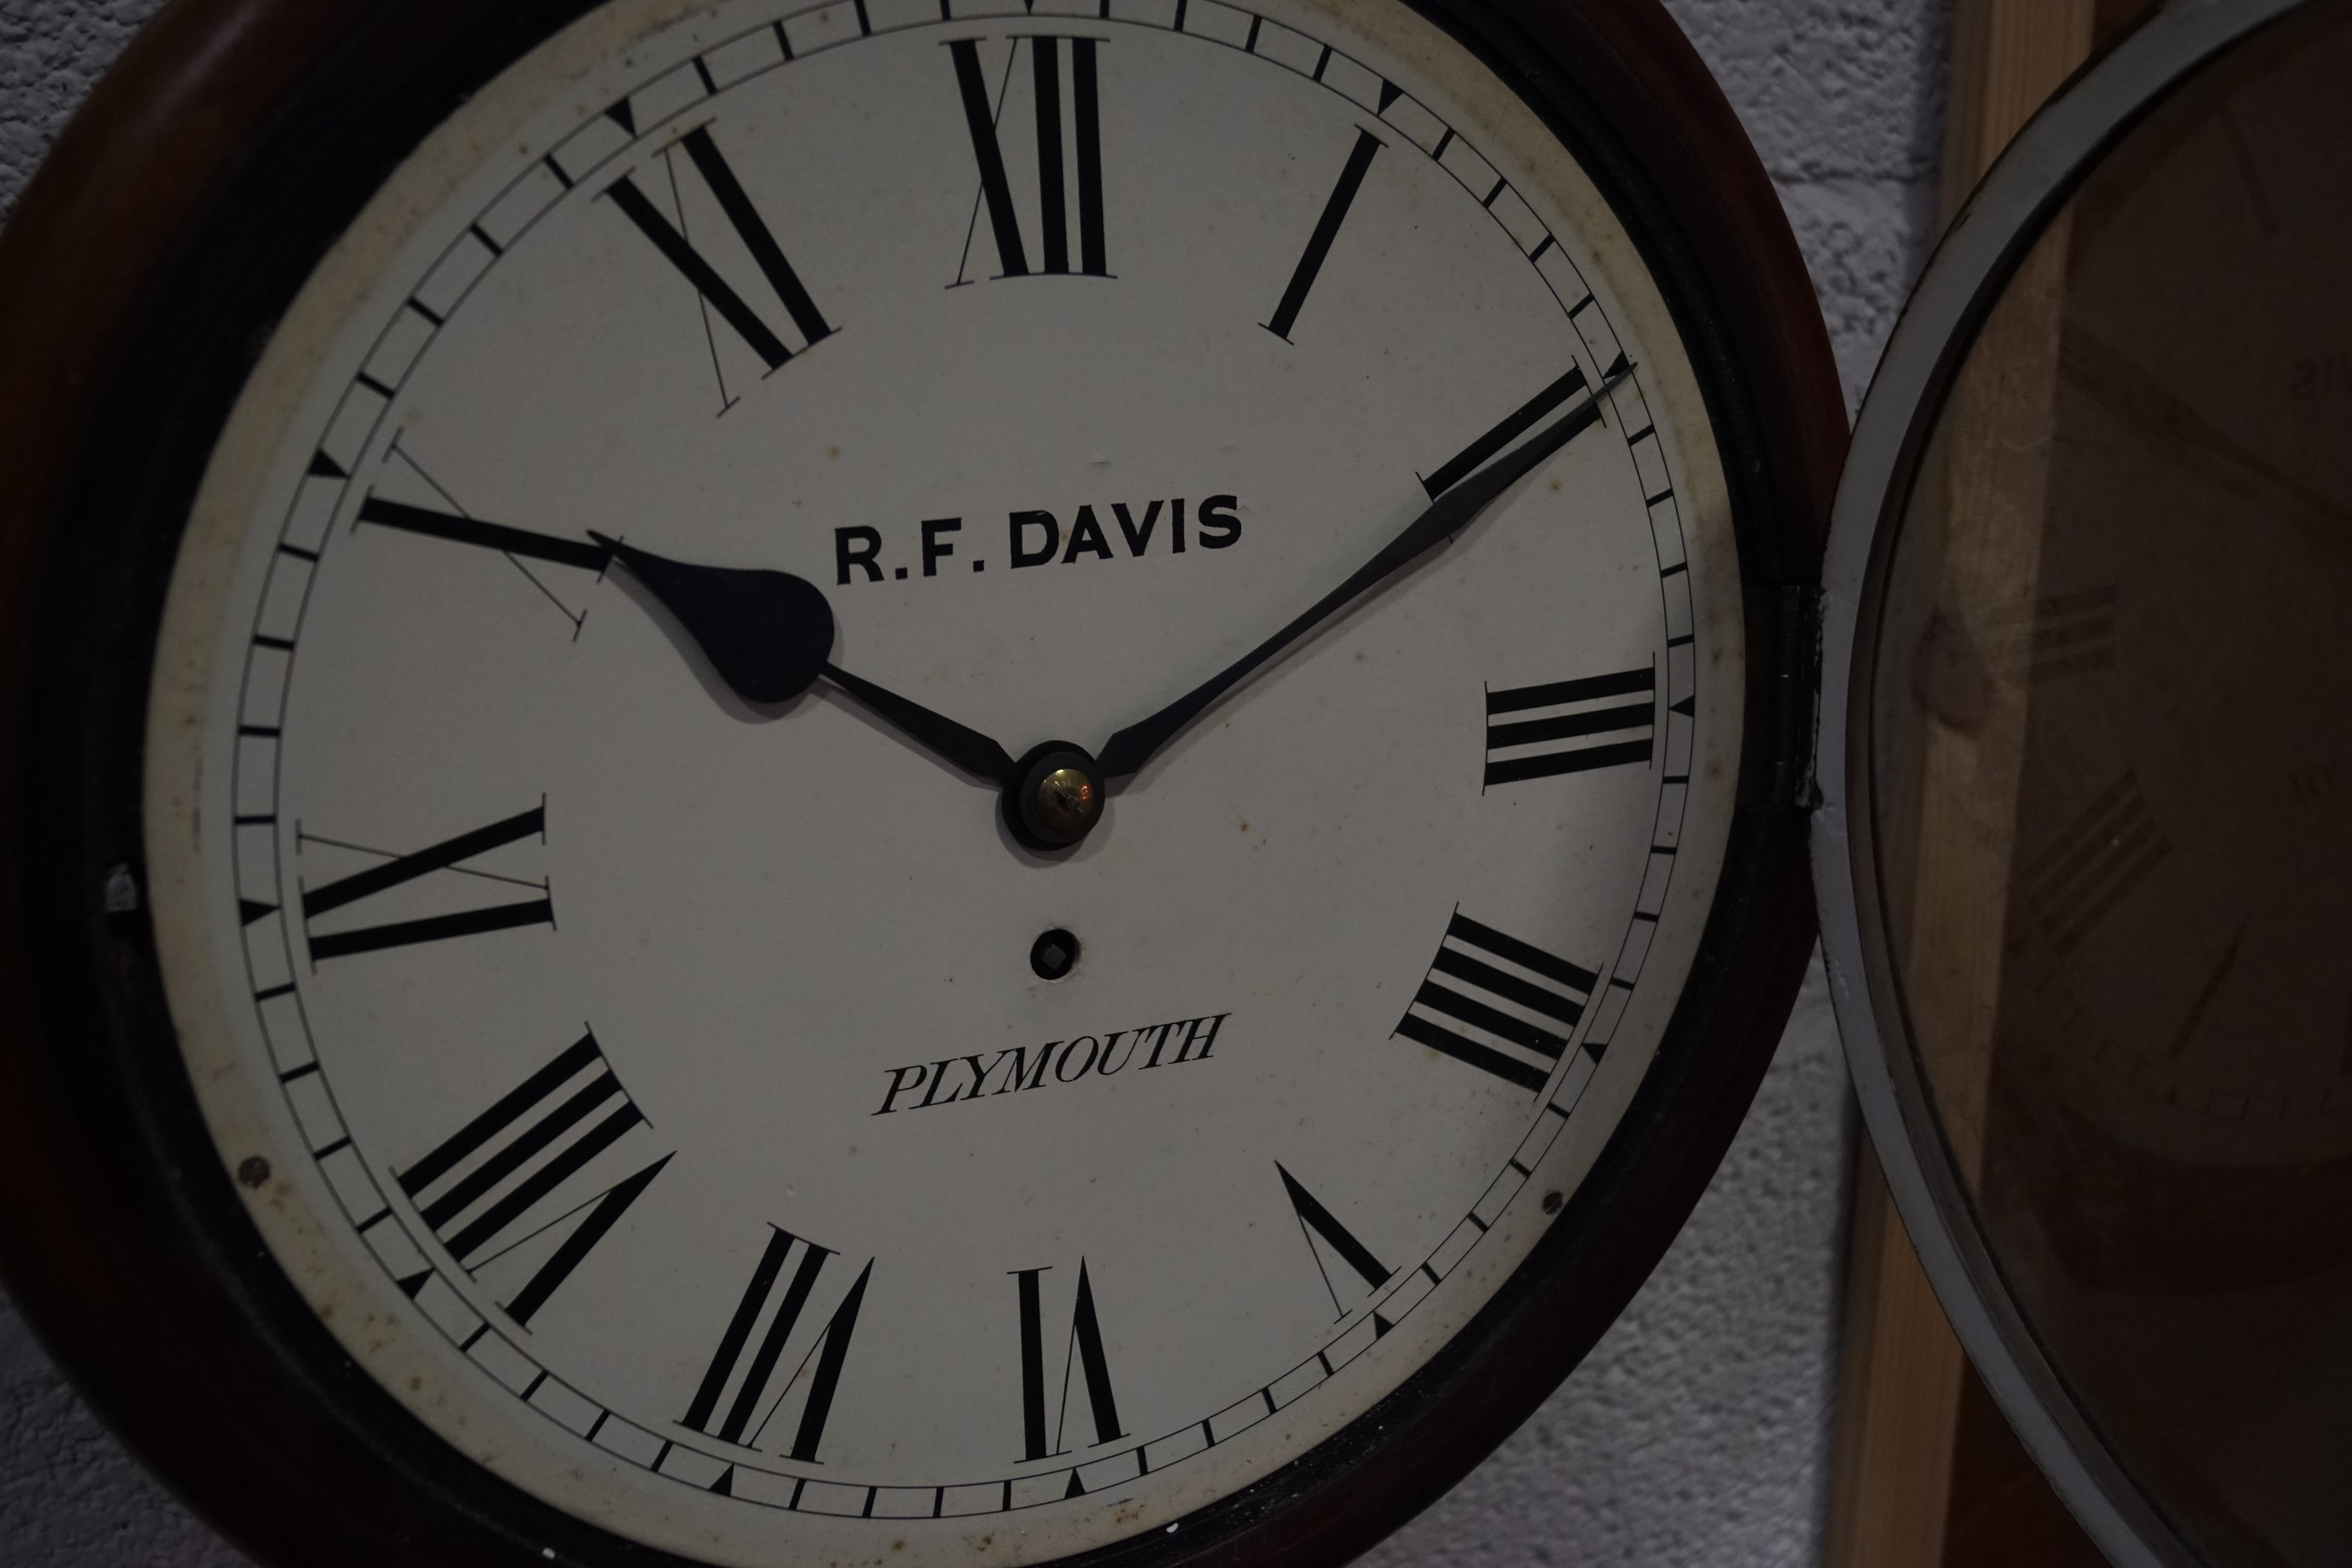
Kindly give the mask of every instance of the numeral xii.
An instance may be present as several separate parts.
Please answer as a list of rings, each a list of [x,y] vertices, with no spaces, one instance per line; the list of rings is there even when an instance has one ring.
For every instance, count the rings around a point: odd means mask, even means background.
[[[1072,273],[1062,101],[1062,45],[1069,45],[1080,274],[1110,277],[1108,268],[1097,39],[1034,36],[1013,40],[1016,64],[1021,44],[1028,44],[1034,90],[1043,273],[1065,275]],[[1032,270],[1000,137],[997,110],[992,108],[975,39],[959,39],[949,43],[961,100],[981,179],[981,202],[988,216],[1003,278],[1028,276]]]

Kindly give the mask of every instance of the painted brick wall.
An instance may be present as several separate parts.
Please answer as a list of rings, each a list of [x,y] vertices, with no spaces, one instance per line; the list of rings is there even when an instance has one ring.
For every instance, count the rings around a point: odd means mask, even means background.
[[[1368,1559],[1377,1568],[1639,1565],[1643,1568],[1776,1568],[1817,1563],[1833,1373],[1843,1181],[1853,1135],[1843,1068],[1817,969],[1752,1115],[1689,1226],[1627,1313],[1573,1378],[1470,1479]],[[1780,191],[1812,268],[1851,397],[1858,399],[1920,259],[1933,210],[1948,0],[1668,0],[1738,108]],[[245,1562],[150,1480],[84,1409],[0,1300],[0,1562],[11,1568],[237,1568]],[[0,0],[0,212],[6,211],[65,119],[157,0]]]

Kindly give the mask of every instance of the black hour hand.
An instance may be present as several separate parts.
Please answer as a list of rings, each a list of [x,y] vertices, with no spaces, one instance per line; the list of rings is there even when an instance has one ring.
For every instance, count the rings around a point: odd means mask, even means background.
[[[748,702],[769,705],[793,700],[823,677],[908,737],[966,772],[1002,786],[1014,772],[1014,761],[995,741],[828,662],[837,627],[823,592],[803,578],[771,570],[718,568],[678,563],[592,531],[591,536],[660,601],[693,638],[729,687]]]
[[[803,578],[771,570],[718,568],[677,562],[593,531],[589,535],[659,600],[690,635],[720,678],[746,702],[772,706],[799,698],[824,673],[837,632],[834,615],[821,591]]]

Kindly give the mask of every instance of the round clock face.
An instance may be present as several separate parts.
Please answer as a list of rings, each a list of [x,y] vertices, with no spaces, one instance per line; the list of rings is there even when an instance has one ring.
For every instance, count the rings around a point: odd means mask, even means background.
[[[1402,5],[759,2],[605,6],[539,47],[425,141],[319,270],[269,343],[213,459],[174,576],[151,705],[147,840],[166,983],[206,1122],[275,1258],[355,1361],[451,1446],[527,1491],[618,1534],[698,1560],[1040,1561],[1171,1529],[1346,1428],[1469,1327],[1574,1198],[1651,1064],[1690,968],[1729,830],[1745,680],[1728,500],[1697,383],[1658,289],[1577,162],[1493,73]],[[1456,509],[1197,715],[1143,724],[1316,606],[1445,497]]]

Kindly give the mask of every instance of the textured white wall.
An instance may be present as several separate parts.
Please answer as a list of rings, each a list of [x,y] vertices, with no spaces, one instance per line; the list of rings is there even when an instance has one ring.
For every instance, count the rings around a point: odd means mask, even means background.
[[[1795,1568],[1818,1563],[1832,1385],[1843,1184],[1853,1134],[1843,1067],[1817,967],[1751,1116],[1690,1225],[1628,1311],[1570,1381],[1481,1470],[1367,1560],[1371,1568],[1575,1564],[1581,1568]],[[1852,399],[1859,397],[1916,268],[1932,217],[1948,0],[1666,0],[1724,83],[1778,184],[1813,271]],[[3,1300],[0,1303],[0,1562],[11,1568],[238,1568],[244,1562],[148,1479],[84,1410]],[[0,0],[0,213],[5,213],[65,118],[157,0]]]

